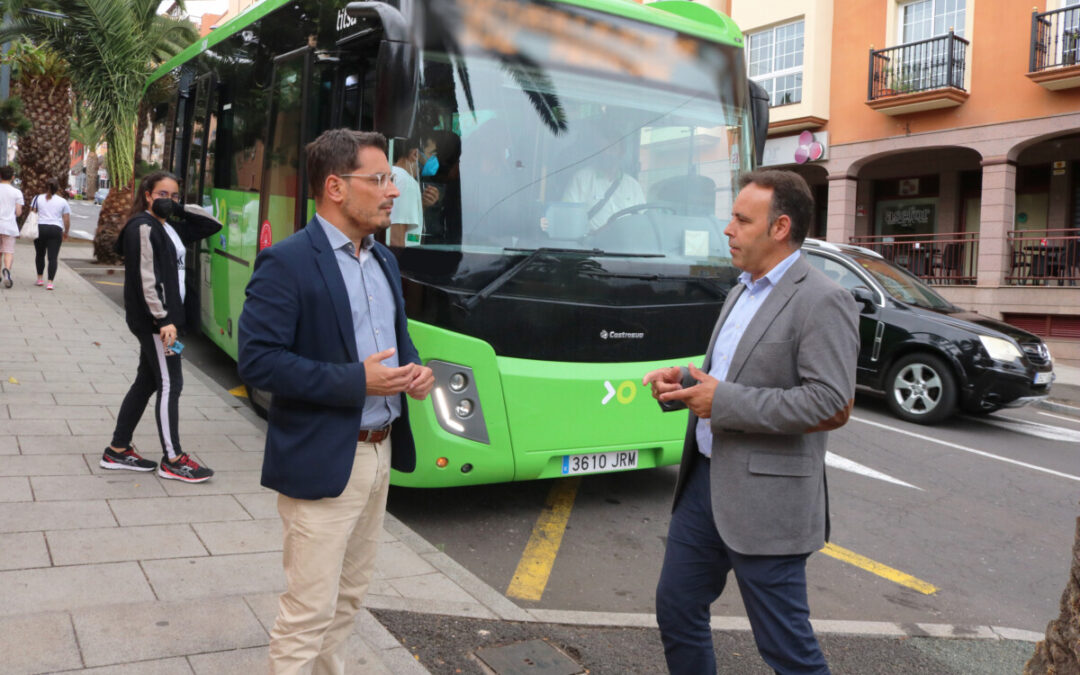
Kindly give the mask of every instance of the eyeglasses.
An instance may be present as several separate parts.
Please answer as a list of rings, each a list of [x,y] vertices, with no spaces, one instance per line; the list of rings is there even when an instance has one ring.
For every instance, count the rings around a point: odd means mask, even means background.
[[[181,197],[180,193],[170,193],[164,190],[160,190],[151,193],[151,197],[152,196],[156,198],[165,198],[170,199],[174,201],[179,201]]]
[[[339,177],[346,178],[357,177],[375,183],[377,188],[381,190],[385,189],[390,184],[396,184],[394,173],[359,174],[354,173],[352,174],[339,174]]]

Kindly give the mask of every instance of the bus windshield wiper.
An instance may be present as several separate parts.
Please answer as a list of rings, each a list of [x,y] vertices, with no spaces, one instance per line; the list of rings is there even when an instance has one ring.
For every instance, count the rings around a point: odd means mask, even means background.
[[[631,253],[609,252],[598,249],[584,249],[541,247],[536,249],[514,248],[504,248],[505,252],[529,252],[527,255],[467,299],[457,304],[467,312],[472,310],[477,304],[491,295],[539,257],[546,254],[578,254],[584,257],[639,257],[643,258],[664,257],[661,253]]]
[[[730,289],[724,289],[718,282],[716,277],[695,276],[687,275],[670,275],[659,273],[634,273],[599,271],[594,270],[588,273],[594,276],[601,276],[621,278],[638,279],[649,281],[682,281],[695,284],[712,294],[719,299],[725,299]]]

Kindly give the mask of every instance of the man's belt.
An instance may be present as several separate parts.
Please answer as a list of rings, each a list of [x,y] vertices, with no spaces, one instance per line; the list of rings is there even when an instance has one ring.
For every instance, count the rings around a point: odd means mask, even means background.
[[[379,443],[389,436],[391,428],[392,426],[388,425],[382,428],[373,430],[360,430],[358,436],[358,442],[375,443]]]

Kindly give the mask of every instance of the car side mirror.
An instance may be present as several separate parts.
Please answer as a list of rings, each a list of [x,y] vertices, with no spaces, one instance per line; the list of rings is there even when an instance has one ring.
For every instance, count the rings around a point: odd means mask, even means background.
[[[861,286],[851,289],[852,294],[861,307],[860,313],[870,313],[875,305],[875,296],[871,290]]]

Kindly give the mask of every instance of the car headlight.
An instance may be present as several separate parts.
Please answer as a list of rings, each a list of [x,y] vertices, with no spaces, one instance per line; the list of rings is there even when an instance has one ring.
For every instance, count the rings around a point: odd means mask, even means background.
[[[1012,342],[1006,339],[980,335],[979,339],[991,359],[998,361],[1008,362],[1017,361],[1022,359],[1022,353],[1018,347]]]

